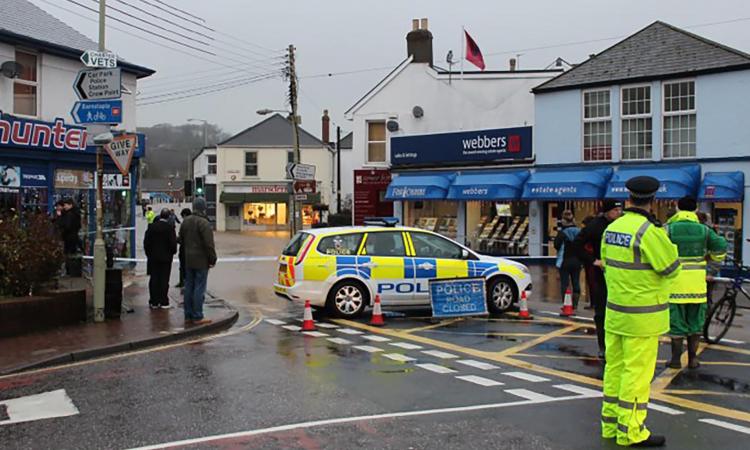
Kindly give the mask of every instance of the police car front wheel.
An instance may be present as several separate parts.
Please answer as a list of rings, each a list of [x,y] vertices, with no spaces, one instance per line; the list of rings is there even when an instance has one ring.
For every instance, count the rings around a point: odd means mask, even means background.
[[[332,314],[340,317],[351,318],[360,316],[369,302],[369,295],[366,289],[360,282],[345,280],[338,283],[331,289],[327,303],[328,310]]]
[[[515,284],[508,277],[500,277],[492,279],[488,285],[487,300],[489,312],[497,315],[503,313],[509,309],[517,299],[518,294]]]

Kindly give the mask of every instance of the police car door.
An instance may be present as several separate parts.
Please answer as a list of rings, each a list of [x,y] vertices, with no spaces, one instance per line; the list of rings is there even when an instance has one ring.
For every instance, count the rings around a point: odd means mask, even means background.
[[[412,303],[414,296],[415,285],[412,276],[406,277],[406,267],[410,264],[404,234],[400,231],[370,231],[366,234],[364,244],[357,259],[360,270],[369,275],[373,292],[379,295],[383,304],[397,305]]]
[[[411,231],[410,236],[410,244],[414,253],[415,276],[417,284],[417,288],[415,292],[415,300],[421,303],[429,303],[429,279],[442,279],[464,277],[468,277],[468,261],[463,258],[463,249],[455,243],[439,235]]]

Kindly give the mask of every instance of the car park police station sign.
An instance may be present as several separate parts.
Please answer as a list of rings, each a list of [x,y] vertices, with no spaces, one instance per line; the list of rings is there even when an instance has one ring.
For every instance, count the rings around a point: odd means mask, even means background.
[[[453,278],[455,279],[433,280],[429,281],[430,294],[432,309],[432,316],[438,318],[445,318],[480,315],[488,315],[486,300],[485,278]]]

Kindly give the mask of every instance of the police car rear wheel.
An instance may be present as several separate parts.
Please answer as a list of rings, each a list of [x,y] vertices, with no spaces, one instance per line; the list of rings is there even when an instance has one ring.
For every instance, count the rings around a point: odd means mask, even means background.
[[[506,312],[517,300],[517,293],[515,285],[509,278],[504,277],[500,277],[492,280],[489,285],[487,295],[489,312],[495,314],[500,314]]]
[[[329,312],[336,316],[350,318],[357,317],[361,315],[369,301],[367,292],[361,284],[355,281],[343,281],[334,286],[329,295],[328,306]]]

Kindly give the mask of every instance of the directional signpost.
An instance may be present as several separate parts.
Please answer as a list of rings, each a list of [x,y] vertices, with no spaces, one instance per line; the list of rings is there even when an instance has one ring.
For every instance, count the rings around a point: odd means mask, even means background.
[[[296,163],[288,163],[286,167],[287,177],[296,180],[314,180],[315,176],[316,166],[308,164]]]
[[[121,69],[117,68],[111,69],[86,69],[79,71],[74,83],[74,89],[80,100],[92,100],[119,99],[121,96]]]
[[[117,57],[114,53],[107,51],[102,52],[93,50],[88,50],[81,55],[80,59],[87,67],[98,68],[117,68]]]
[[[77,124],[93,124],[97,123],[104,124],[117,124],[122,123],[122,100],[99,100],[97,101],[80,101],[75,103],[71,111],[71,115]]]
[[[111,143],[104,146],[105,149],[112,159],[124,177],[128,175],[130,166],[134,152],[137,146],[137,136],[132,134],[125,134],[114,138]]]

